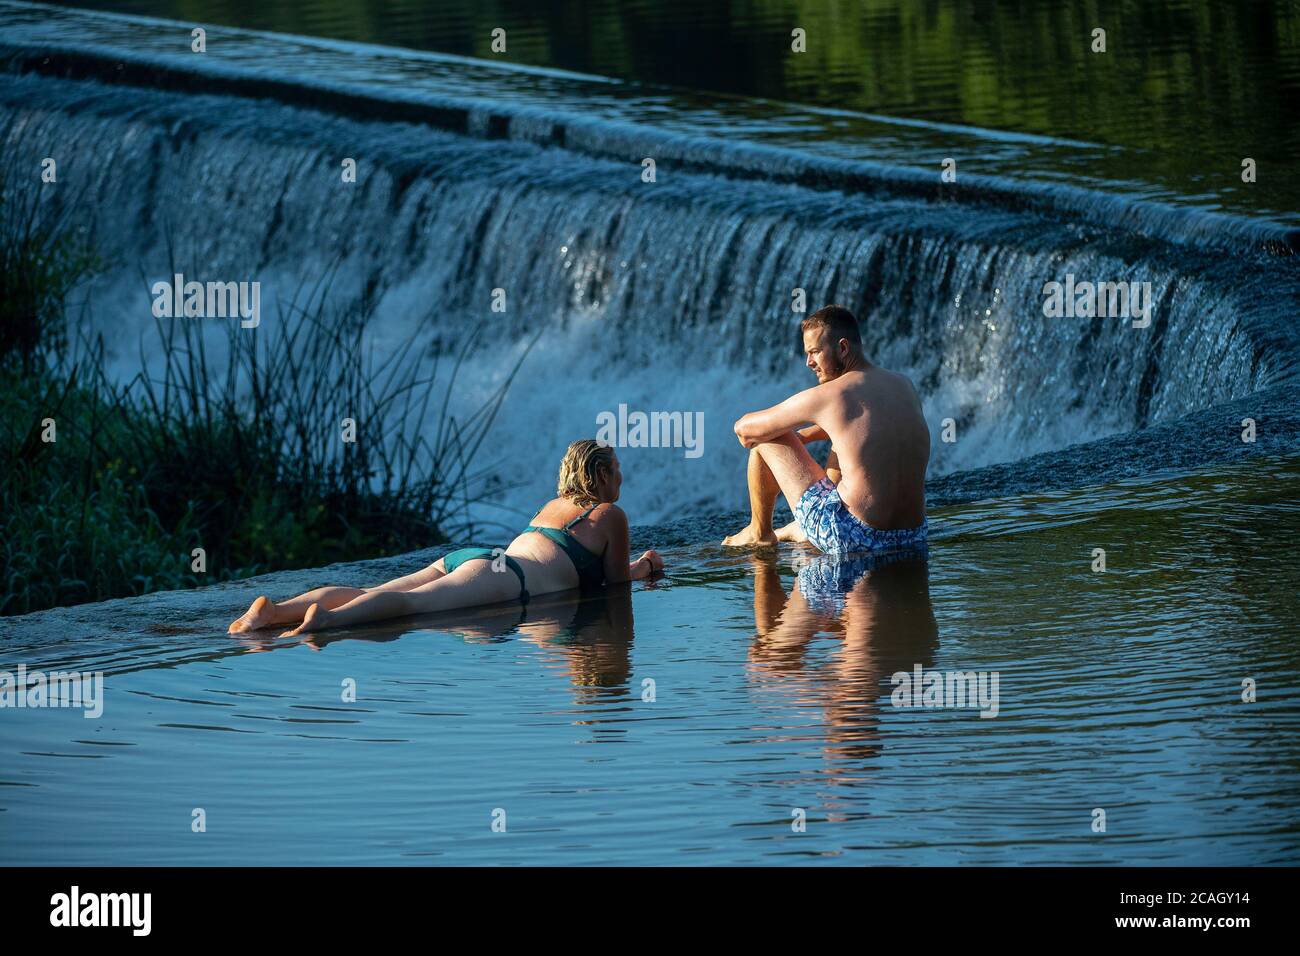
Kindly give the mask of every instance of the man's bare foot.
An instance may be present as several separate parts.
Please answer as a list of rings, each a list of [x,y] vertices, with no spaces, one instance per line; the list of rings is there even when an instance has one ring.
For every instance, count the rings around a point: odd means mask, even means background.
[[[313,603],[308,609],[301,624],[297,628],[284,632],[280,637],[289,637],[321,630],[329,626],[327,622],[329,612],[325,610],[317,603]]]
[[[259,596],[254,601],[247,612],[229,625],[228,634],[241,633],[267,627],[280,622],[275,619],[275,605],[265,596]]]
[[[807,543],[808,539],[796,520],[791,522],[782,528],[775,530],[776,538],[780,541],[799,543]]]
[[[761,534],[757,528],[751,523],[739,532],[723,539],[722,545],[730,547],[751,546],[775,546],[777,542],[777,536],[769,530],[766,534]]]

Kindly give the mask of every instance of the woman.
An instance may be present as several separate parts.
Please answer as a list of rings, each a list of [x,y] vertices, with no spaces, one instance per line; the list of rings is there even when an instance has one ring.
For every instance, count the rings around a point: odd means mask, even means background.
[[[588,439],[571,443],[560,466],[557,494],[506,549],[468,548],[452,552],[420,571],[373,588],[324,587],[276,605],[259,595],[247,613],[230,625],[231,633],[302,621],[282,637],[404,616],[519,600],[525,606],[532,595],[641,579],[664,569],[662,558],[651,549],[629,565],[629,533],[626,515],[617,505],[622,480],[619,462],[612,448]]]

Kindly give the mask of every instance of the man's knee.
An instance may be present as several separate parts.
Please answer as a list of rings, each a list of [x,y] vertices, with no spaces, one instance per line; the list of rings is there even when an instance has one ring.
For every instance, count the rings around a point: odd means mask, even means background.
[[[765,442],[760,443],[754,446],[752,453],[763,455],[784,447],[804,447],[794,431],[787,431]]]

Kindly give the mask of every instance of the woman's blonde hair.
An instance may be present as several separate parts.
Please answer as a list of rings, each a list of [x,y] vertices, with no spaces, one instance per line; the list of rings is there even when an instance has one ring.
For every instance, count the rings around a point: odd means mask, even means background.
[[[582,439],[570,444],[561,463],[557,485],[557,496],[571,500],[578,505],[593,505],[599,503],[597,481],[600,469],[610,469],[613,465],[614,454],[612,446],[602,444],[592,439]]]

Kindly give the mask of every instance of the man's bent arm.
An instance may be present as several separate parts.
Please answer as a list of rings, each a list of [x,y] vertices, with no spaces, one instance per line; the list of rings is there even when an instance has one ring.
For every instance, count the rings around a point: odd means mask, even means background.
[[[779,404],[770,408],[746,414],[735,423],[734,430],[742,445],[749,447],[771,440],[808,422],[814,422],[815,415],[820,409],[818,390],[820,385],[792,396]]]

